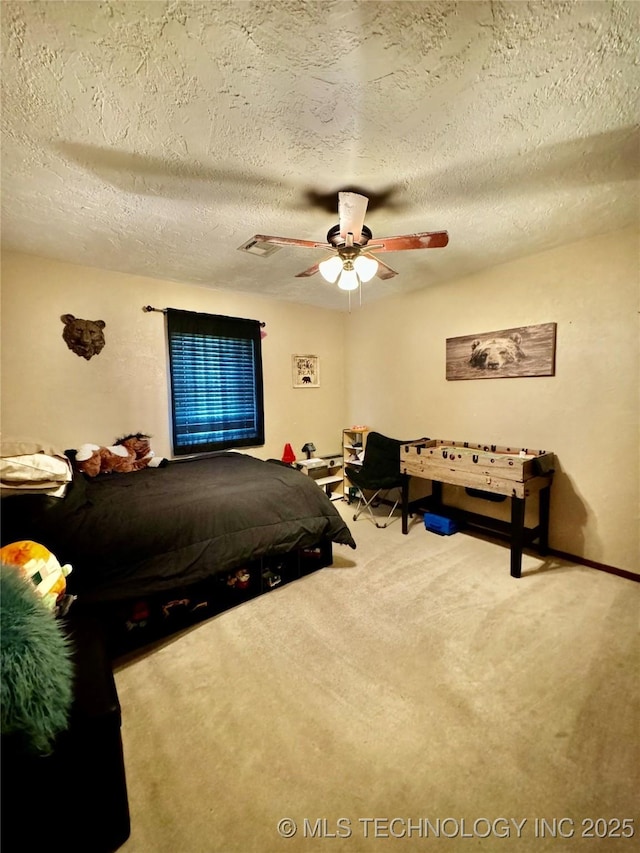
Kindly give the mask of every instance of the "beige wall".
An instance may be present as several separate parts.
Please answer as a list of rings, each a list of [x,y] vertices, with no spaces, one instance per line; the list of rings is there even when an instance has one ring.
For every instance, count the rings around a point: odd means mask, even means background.
[[[553,451],[557,456],[557,472],[552,491],[550,543],[553,548],[640,574],[639,419],[640,376],[638,322],[639,272],[638,235],[632,230],[588,240],[495,268],[467,278],[366,306],[350,315],[347,343],[347,418],[402,439],[423,436],[532,447]],[[557,322],[556,376],[448,382],[445,378],[445,338],[548,322]],[[476,511],[500,514],[495,505],[474,501]],[[425,256],[425,277],[430,259]]]
[[[263,350],[266,446],[248,451],[261,458],[281,457],[285,441],[291,443],[298,458],[304,442],[313,440],[319,453],[336,453],[340,447],[345,405],[344,332],[346,317],[343,313],[176,283],[126,275],[10,253],[2,259],[2,430],[4,436],[37,437],[67,449],[85,442],[110,443],[125,432],[146,431],[153,435],[153,447],[158,455],[171,455],[166,348],[163,314],[142,312],[145,304],[246,317],[266,322]],[[61,315],[67,313],[86,319],[106,321],[104,351],[88,361],[70,351],[62,339]],[[319,354],[321,387],[308,389],[292,389],[292,354]]]

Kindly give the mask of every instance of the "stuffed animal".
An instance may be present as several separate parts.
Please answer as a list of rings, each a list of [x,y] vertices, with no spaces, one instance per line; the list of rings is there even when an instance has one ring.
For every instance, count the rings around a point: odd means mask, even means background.
[[[140,470],[146,467],[160,467],[167,464],[167,459],[156,457],[150,446],[150,436],[142,433],[137,433],[124,436],[116,440],[112,446],[106,447],[93,444],[85,444],[77,449],[75,462],[77,470],[92,477],[105,473],[123,473]]]
[[[66,578],[72,569],[69,564],[61,565],[56,556],[41,544],[30,540],[21,540],[6,545],[0,548],[0,558],[3,565],[13,567],[32,582],[37,592],[49,610],[56,611],[65,598],[75,598],[66,595]]]
[[[227,585],[239,589],[244,589],[248,587],[250,582],[251,576],[249,572],[245,569],[239,569],[234,573],[227,576]]]

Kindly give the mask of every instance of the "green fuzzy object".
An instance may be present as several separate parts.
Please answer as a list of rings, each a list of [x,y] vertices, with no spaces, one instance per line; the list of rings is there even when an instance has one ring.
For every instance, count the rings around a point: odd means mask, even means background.
[[[2,735],[15,735],[24,740],[26,749],[34,753],[49,753],[55,737],[67,727],[72,700],[73,667],[69,643],[54,616],[41,599],[31,581],[13,567],[2,564],[0,568],[0,693],[1,729]]]

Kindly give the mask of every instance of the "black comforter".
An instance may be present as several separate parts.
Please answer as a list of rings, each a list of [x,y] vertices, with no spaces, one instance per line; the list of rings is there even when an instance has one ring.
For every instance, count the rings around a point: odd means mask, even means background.
[[[165,467],[123,474],[109,474],[90,479],[77,474],[65,499],[29,500],[26,496],[3,499],[3,519],[8,518],[11,540],[26,538],[41,542],[73,570],[67,580],[68,590],[88,601],[113,601],[189,585],[262,556],[282,553],[316,544],[323,538],[355,548],[355,543],[347,526],[323,490],[307,476],[292,468],[235,452],[223,452],[207,458],[171,463]],[[8,541],[4,524],[3,541]]]

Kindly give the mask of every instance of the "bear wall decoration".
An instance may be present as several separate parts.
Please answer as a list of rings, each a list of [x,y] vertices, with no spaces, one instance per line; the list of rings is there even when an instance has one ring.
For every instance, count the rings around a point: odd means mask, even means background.
[[[69,348],[78,355],[88,360],[101,352],[105,345],[105,339],[103,331],[106,325],[104,321],[100,320],[95,321],[79,319],[71,314],[63,314],[60,318],[64,325],[62,336]]]
[[[552,322],[456,337],[446,339],[446,380],[454,380],[551,376],[555,374],[556,324]]]

